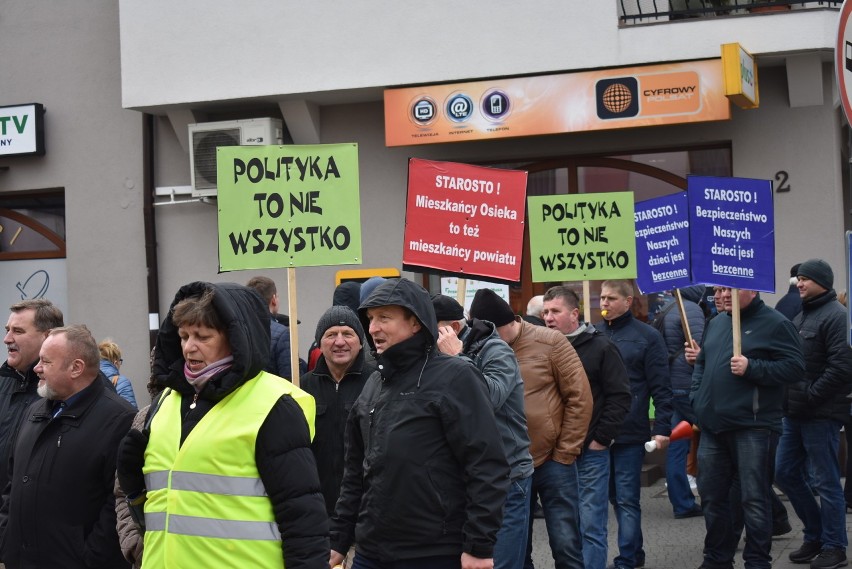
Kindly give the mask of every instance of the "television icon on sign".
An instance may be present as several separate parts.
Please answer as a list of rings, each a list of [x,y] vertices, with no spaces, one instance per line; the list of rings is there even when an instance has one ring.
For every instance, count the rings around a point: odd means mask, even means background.
[[[436,118],[436,105],[433,100],[427,97],[422,97],[414,103],[411,109],[411,117],[417,125],[428,125]]]

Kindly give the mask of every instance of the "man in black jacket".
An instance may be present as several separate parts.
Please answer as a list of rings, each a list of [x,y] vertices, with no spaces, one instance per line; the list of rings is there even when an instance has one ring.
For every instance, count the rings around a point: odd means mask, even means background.
[[[798,267],[798,291],[802,301],[802,310],[792,320],[804,343],[805,376],[788,386],[784,406],[783,432],[779,441],[776,459],[776,483],[783,490],[804,525],[804,544],[788,556],[795,563],[811,562],[811,568],[831,569],[847,565],[845,549],[847,545],[846,520],[838,457],[840,427],[845,424],[849,427],[849,394],[852,387],[852,351],[847,342],[846,311],[837,300],[833,285],[833,272],[829,264],[820,259],[810,259]],[[819,503],[814,497],[812,489],[820,496]],[[808,469],[814,475],[809,483]]]
[[[600,300],[601,312],[604,322],[596,325],[617,347],[627,370],[633,399],[631,409],[611,449],[611,498],[618,523],[618,538],[619,554],[614,561],[615,569],[631,569],[644,566],[645,555],[641,528],[640,479],[645,450],[643,444],[652,437],[660,449],[667,447],[671,428],[671,386],[666,347],[660,333],[650,326],[633,317],[631,309],[634,297],[633,284],[625,280],[610,280],[602,282]],[[655,414],[653,429],[649,428],[649,408],[651,396],[654,400]]]
[[[315,367],[302,378],[300,387],[315,398],[317,408],[316,421],[316,433],[311,445],[317,464],[317,468],[328,514],[332,516],[340,491],[344,469],[344,434],[347,417],[368,378],[375,369],[375,362],[365,362],[364,331],[357,315],[348,306],[332,306],[319,318],[314,339],[322,352]]]
[[[501,339],[494,323],[474,318],[465,321],[463,307],[453,298],[436,293],[432,298],[439,329],[438,349],[447,355],[467,358],[481,371],[487,383],[489,396],[503,444],[503,448],[511,470],[511,484],[503,510],[503,523],[497,537],[494,556],[494,569],[522,569],[527,548],[530,522],[530,495],[534,470],[524,406],[524,385],[513,349]]]
[[[438,569],[486,569],[493,566],[493,549],[509,484],[509,470],[482,375],[470,362],[440,353],[435,346],[438,336],[437,323],[429,292],[407,279],[390,279],[377,286],[358,309],[363,324],[368,324],[369,341],[377,353],[377,371],[372,374],[350,413],[346,431],[346,460],[343,484],[332,522],[330,566],[338,565],[351,545],[357,543],[355,566],[383,568],[402,561],[407,568]]]
[[[610,468],[610,446],[615,440],[621,426],[630,409],[631,397],[628,376],[617,347],[598,330],[579,320],[579,297],[567,286],[554,286],[545,292],[543,316],[546,325],[565,334],[579,356],[587,375],[593,398],[593,411],[582,453],[577,460],[578,478],[580,490],[580,530],[583,537],[583,560],[586,569],[604,569],[607,559],[607,528]]]
[[[39,398],[37,391],[38,377],[34,370],[38,361],[39,351],[50,329],[63,326],[63,313],[47,299],[30,299],[14,304],[10,307],[11,312],[5,327],[4,343],[8,353],[7,359],[0,368],[0,492],[8,482],[7,461],[14,437],[26,409]]]
[[[119,550],[113,490],[117,448],[120,440],[128,430],[135,411],[127,402],[99,381],[99,354],[96,342],[85,325],[52,329],[41,347],[35,371],[40,377],[38,392],[44,399],[35,402],[27,410],[10,457],[11,483],[4,489],[0,511],[0,541],[2,545],[2,558],[8,569],[20,567],[107,568],[128,567]]]

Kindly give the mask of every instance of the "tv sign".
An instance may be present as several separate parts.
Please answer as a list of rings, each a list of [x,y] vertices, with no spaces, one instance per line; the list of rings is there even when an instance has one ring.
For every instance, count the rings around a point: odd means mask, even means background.
[[[22,155],[45,155],[43,119],[44,107],[40,104],[34,103],[32,104],[0,107],[0,157]]]

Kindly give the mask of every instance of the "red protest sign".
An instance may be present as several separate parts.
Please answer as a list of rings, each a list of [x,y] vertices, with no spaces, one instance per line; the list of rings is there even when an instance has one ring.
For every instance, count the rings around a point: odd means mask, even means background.
[[[408,192],[403,254],[403,265],[430,268],[457,274],[488,277],[493,279],[519,281],[523,240],[527,172],[424,160],[412,158],[409,162]]]

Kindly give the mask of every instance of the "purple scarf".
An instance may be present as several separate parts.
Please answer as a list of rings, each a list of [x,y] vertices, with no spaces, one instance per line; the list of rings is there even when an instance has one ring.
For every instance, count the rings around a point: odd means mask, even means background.
[[[198,394],[210,379],[221,372],[226,370],[232,367],[234,357],[230,355],[209,365],[198,372],[192,372],[186,363],[184,366],[184,374],[187,380],[194,388]]]

